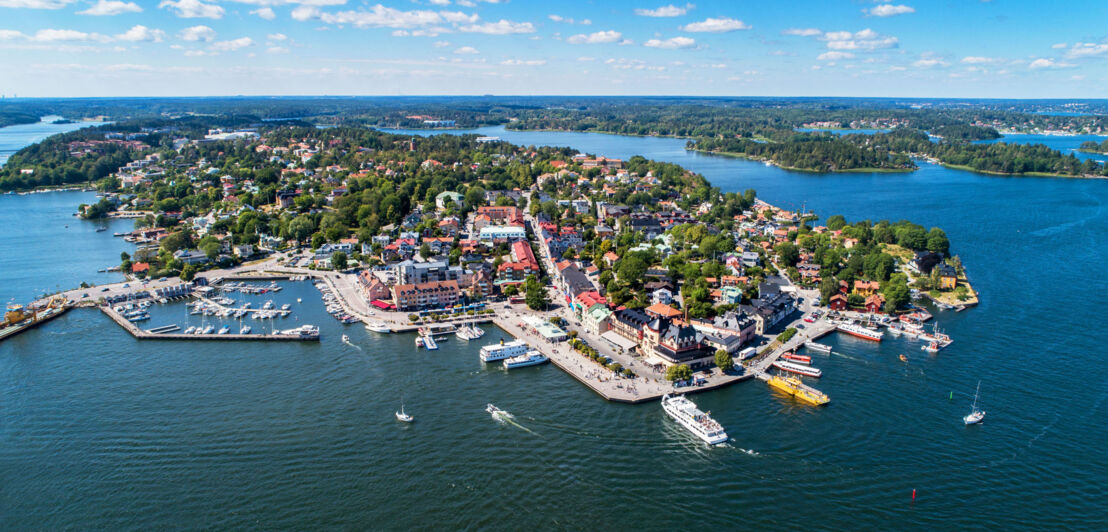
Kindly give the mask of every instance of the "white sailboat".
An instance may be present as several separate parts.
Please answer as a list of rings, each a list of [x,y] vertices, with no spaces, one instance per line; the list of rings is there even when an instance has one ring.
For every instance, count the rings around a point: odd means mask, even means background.
[[[976,405],[979,393],[980,386],[980,382],[979,380],[977,387],[971,413],[967,415],[963,418],[965,424],[968,425],[980,423],[986,415],[986,412],[978,409]]]
[[[404,410],[404,404],[402,399],[402,405],[400,410],[395,413],[397,419],[402,422],[407,423],[411,423],[414,421],[414,417],[405,413]]]

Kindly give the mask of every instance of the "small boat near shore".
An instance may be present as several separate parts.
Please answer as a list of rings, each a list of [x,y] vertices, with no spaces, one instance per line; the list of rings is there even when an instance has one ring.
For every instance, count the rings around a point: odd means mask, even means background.
[[[391,329],[383,323],[377,322],[370,322],[365,324],[365,329],[368,331],[381,334],[387,334],[391,333]]]
[[[829,353],[832,351],[832,347],[828,345],[819,343],[812,341],[808,341],[803,345],[807,348],[818,352],[825,353]]]
[[[502,341],[496,344],[487,345],[482,347],[480,351],[480,360],[483,362],[492,362],[526,354],[532,348],[524,341],[519,339],[506,343]]]

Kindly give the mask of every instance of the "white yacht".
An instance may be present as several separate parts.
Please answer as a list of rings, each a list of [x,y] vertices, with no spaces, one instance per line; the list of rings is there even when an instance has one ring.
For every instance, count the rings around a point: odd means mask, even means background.
[[[505,369],[511,369],[536,365],[542,364],[550,360],[546,355],[534,350],[526,353],[527,354],[512,357],[504,360],[502,364]]]
[[[395,413],[397,419],[402,422],[407,423],[411,423],[414,421],[414,417],[405,413],[404,408],[403,401],[402,403],[401,409]]]
[[[502,342],[495,344],[487,345],[481,348],[480,353],[480,359],[484,362],[492,362],[526,354],[531,348],[524,340],[516,340],[506,343]]]
[[[368,331],[382,334],[386,334],[391,333],[391,329],[383,323],[377,322],[370,322],[365,325],[365,329]]]
[[[721,425],[709,416],[710,415],[699,410],[693,402],[682,395],[672,396],[666,394],[662,399],[662,405],[665,412],[691,432],[709,444],[714,445],[728,441],[728,436]]]
[[[247,325],[240,328],[239,334],[248,334],[251,332],[252,328],[251,326]]]

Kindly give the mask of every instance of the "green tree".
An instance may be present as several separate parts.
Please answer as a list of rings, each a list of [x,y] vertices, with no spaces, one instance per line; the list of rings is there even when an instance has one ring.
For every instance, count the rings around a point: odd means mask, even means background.
[[[298,241],[298,242],[303,243],[311,236],[315,229],[314,224],[310,217],[303,215],[295,217],[289,224],[288,229],[288,236]]]
[[[192,281],[195,277],[197,270],[195,266],[191,264],[187,264],[181,269],[180,277],[183,281],[187,282]]]
[[[786,266],[794,266],[799,259],[799,251],[797,247],[790,242],[783,242],[774,247],[774,251],[779,255],[782,264]]]
[[[927,234],[926,246],[928,251],[939,253],[946,255],[949,251],[950,242],[944,231],[936,227],[932,227]]]
[[[723,371],[730,371],[734,366],[734,362],[732,356],[725,350],[716,350],[715,357],[715,364]]]
[[[430,247],[427,243],[423,243],[419,250],[419,255],[425,259],[431,256],[431,251]]]
[[[331,263],[334,269],[339,270],[343,270],[347,268],[348,264],[348,258],[345,252],[337,251],[332,254],[331,259]]]
[[[691,378],[693,373],[690,367],[684,364],[680,364],[669,367],[666,371],[665,378],[671,382],[687,380]]]
[[[547,293],[544,286],[533,276],[529,276],[525,282],[525,300],[528,307],[533,310],[538,310],[545,309],[549,304]]]

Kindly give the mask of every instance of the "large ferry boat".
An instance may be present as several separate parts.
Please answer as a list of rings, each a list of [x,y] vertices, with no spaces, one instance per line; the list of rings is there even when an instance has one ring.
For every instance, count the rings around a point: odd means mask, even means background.
[[[849,323],[841,323],[836,326],[838,331],[857,337],[869,340],[881,342],[884,332],[868,328],[863,326]]]
[[[480,359],[484,362],[489,362],[501,360],[525,354],[532,349],[524,340],[515,340],[506,344],[502,341],[497,344],[487,345],[481,348],[480,353]]]
[[[529,351],[526,354],[512,357],[504,360],[502,364],[505,369],[512,369],[542,364],[550,360],[547,356],[538,351]]]
[[[818,406],[827,404],[830,400],[827,395],[803,383],[800,378],[792,376],[788,376],[772,375],[768,381],[768,383],[771,387],[788,394],[798,399],[812,404]]]
[[[682,395],[672,396],[666,394],[662,399],[662,405],[665,412],[671,417],[695,435],[711,445],[722,443],[728,441],[728,436],[721,425],[704,412],[700,411],[694,403]]]
[[[786,361],[779,361],[781,360],[773,362],[773,367],[785,371],[812,377],[821,377],[822,373],[820,369]]]

